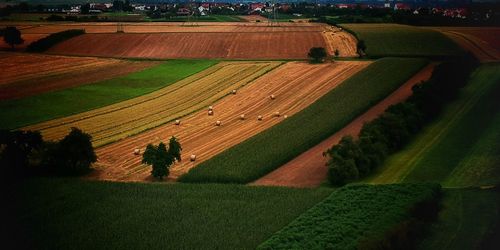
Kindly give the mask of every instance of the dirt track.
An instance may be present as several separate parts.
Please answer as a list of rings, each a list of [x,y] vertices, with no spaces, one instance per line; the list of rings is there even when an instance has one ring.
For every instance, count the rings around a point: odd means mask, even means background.
[[[249,185],[278,186],[303,187],[316,187],[326,180],[328,170],[326,166],[327,159],[321,154],[329,148],[338,143],[343,136],[348,135],[357,136],[364,123],[374,119],[388,107],[393,104],[399,103],[407,98],[412,93],[411,89],[415,84],[428,79],[432,73],[434,65],[430,64],[410,79],[403,85],[389,96],[379,103],[357,118],[341,130],[319,144],[300,155],[286,164],[252,183]]]
[[[112,59],[107,59],[83,57],[76,57],[56,56],[37,54],[5,53],[0,52],[0,68],[2,68],[2,73],[0,76],[0,100],[20,98],[45,92],[67,88],[95,82],[121,76],[150,67],[157,64],[157,62],[149,61],[127,61]]]
[[[177,126],[172,124],[162,126],[97,149],[98,161],[97,165],[99,170],[90,178],[111,180],[146,181],[150,175],[150,167],[140,164],[142,156],[132,154],[135,148],[144,149],[148,143],[156,143],[160,141],[168,141],[169,136],[177,136],[183,148],[182,162],[174,164],[169,178],[175,179],[197,164],[250,137],[274,125],[284,119],[283,115],[291,115],[306,107],[356,72],[367,66],[370,62],[337,62],[333,64],[310,65],[305,63],[292,62],[281,66],[239,90],[237,94],[228,96],[214,104],[214,116],[208,116],[206,111],[201,111],[181,119],[181,125]],[[197,161],[193,163],[188,160],[191,154],[197,154]],[[280,111],[281,117],[272,117],[275,111]],[[223,121],[221,127],[214,126],[217,120]],[[263,115],[264,119],[260,122],[256,119],[258,115]],[[240,114],[245,114],[246,120],[239,120]],[[268,98],[272,94],[276,95],[275,101]]]
[[[216,33],[182,33],[132,34],[87,34],[73,38],[59,44],[48,50],[48,53],[71,55],[84,55],[112,57],[180,58],[220,58],[243,59],[306,59],[310,47],[325,47],[326,44],[321,32],[309,32],[305,34],[301,32],[276,32],[264,33],[260,32],[252,33],[247,32],[239,33],[230,33],[226,32]]]

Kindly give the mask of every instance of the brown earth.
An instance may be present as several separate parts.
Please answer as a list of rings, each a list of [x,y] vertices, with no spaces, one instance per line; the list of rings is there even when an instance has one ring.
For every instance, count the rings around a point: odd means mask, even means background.
[[[339,142],[342,137],[348,135],[357,136],[364,123],[372,120],[385,111],[389,106],[403,101],[413,93],[411,89],[414,85],[430,78],[435,64],[430,64],[410,79],[394,92],[382,101],[357,118],[341,130],[319,144],[298,156],[284,165],[252,183],[249,185],[278,186],[301,187],[317,187],[327,179],[328,170],[326,166],[327,160],[323,155],[324,152]]]
[[[113,59],[108,59],[85,57],[79,57],[57,56],[38,54],[14,53],[0,52],[0,66],[2,69],[2,74],[0,74],[0,100],[19,98],[45,92],[52,91],[108,79],[124,75],[150,67],[158,63],[156,62],[136,62]]]
[[[237,95],[230,95],[213,104],[214,108],[214,116],[208,116],[206,111],[200,111],[181,119],[181,125],[168,124],[96,149],[98,158],[97,169],[90,178],[127,181],[146,181],[150,175],[150,167],[145,165],[141,164],[142,157],[133,153],[136,148],[143,151],[148,143],[156,144],[162,141],[167,142],[171,136],[177,137],[183,148],[182,155],[183,161],[174,165],[171,170],[169,178],[175,179],[200,163],[285,119],[283,115],[291,116],[309,105],[349,77],[367,66],[370,62],[338,62],[318,65],[296,62],[291,62],[281,66],[242,88],[238,90]],[[190,162],[188,157],[194,153],[198,159],[194,162]],[[272,117],[277,110],[281,113],[281,117]],[[223,121],[221,126],[214,126],[217,120]],[[258,121],[256,117],[263,114],[264,120]],[[241,114],[245,114],[246,120],[238,119]],[[269,99],[270,94],[277,96],[274,100]]]
[[[500,27],[432,27],[431,29],[438,30],[452,39],[463,48],[471,52],[482,62],[500,61]]]
[[[46,92],[82,85],[126,75],[133,72],[139,71],[158,64],[158,62],[148,61],[126,61],[122,60],[82,57],[73,57],[36,54],[4,53],[0,52],[0,68],[2,68],[2,73],[0,76],[0,100],[13,99],[24,97]]]
[[[306,34],[302,32],[238,33],[229,33],[168,33],[146,34],[87,34],[76,37],[56,45],[47,51],[49,53],[58,54],[114,57],[178,58],[219,58],[242,59],[306,59],[310,47],[326,47],[325,41],[320,32],[310,32]]]

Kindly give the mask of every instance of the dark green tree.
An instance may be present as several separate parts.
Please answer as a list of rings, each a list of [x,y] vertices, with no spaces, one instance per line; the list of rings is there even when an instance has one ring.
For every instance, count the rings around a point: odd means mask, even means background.
[[[90,4],[88,3],[84,4],[81,6],[81,14],[89,14],[90,8]]]
[[[142,163],[152,165],[152,175],[157,178],[161,179],[165,176],[169,176],[169,169],[172,164],[176,161],[181,161],[181,151],[182,149],[180,144],[175,137],[171,137],[169,141],[169,146],[168,151],[165,144],[161,143],[157,146],[150,144],[147,146],[145,151],[143,155]]]
[[[328,55],[324,47],[314,47],[312,48],[311,48],[308,54],[308,56],[311,60],[311,61],[316,63],[323,62]]]
[[[87,173],[90,169],[92,163],[96,162],[97,158],[91,143],[92,138],[89,134],[85,133],[79,129],[73,127],[68,135],[58,142],[55,148],[54,152],[56,156],[52,156],[58,172],[62,174],[77,175]]]
[[[328,171],[328,177],[331,184],[336,186],[340,186],[344,185],[350,181],[357,179],[359,177],[359,173],[356,167],[355,163],[353,159],[344,159],[337,154],[332,155],[327,164],[329,168]]]
[[[4,41],[12,47],[12,49],[14,49],[16,44],[17,45],[24,43],[24,41],[21,37],[21,32],[15,27],[6,27],[4,30]]]

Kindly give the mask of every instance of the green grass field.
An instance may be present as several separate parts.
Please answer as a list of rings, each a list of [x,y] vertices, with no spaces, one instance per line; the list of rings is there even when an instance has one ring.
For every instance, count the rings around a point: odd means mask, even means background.
[[[85,181],[72,179],[53,179],[37,178],[28,180],[13,189],[17,191],[13,196],[6,196],[8,207],[16,209],[15,216],[3,225],[9,225],[9,233],[16,233],[16,237],[9,237],[18,249],[24,249],[24,244],[33,249],[220,249],[254,249],[259,244],[330,194],[333,189],[299,189],[268,187],[254,187],[230,185],[207,185],[150,183],[146,184]]]
[[[495,229],[497,235],[499,229],[496,224],[500,219],[500,191],[486,190],[468,188],[466,189],[445,189],[441,213],[437,221],[431,228],[428,237],[422,241],[418,248],[423,250],[474,249],[495,249],[494,244],[497,248],[500,239],[491,234]]]
[[[365,69],[350,78],[305,109],[282,122],[235,146],[200,164],[179,179],[183,182],[212,182],[247,183],[256,179],[279,167],[303,152],[317,144],[340,129],[357,116],[388,95],[428,63],[425,59],[408,59],[386,58],[374,62]]]
[[[203,70],[217,63],[219,61],[211,60],[172,60],[151,68],[138,72],[126,76],[82,86],[46,93],[21,99],[0,101],[0,129],[13,129],[40,122],[86,111],[101,107],[143,95],[167,86],[188,76]]]
[[[369,248],[359,248],[361,243],[370,240],[371,244],[383,240],[385,232],[411,217],[410,210],[416,203],[424,201],[432,201],[437,202],[440,191],[439,185],[424,185],[394,184],[392,185],[372,185],[347,186],[335,191],[326,199],[302,215],[261,245],[258,249],[371,249]]]
[[[485,64],[477,70],[468,84],[461,92],[457,100],[450,104],[439,119],[426,128],[402,151],[388,158],[382,167],[371,177],[364,181],[370,183],[386,183],[431,181],[438,182],[450,187],[489,185],[496,184],[500,181],[500,131],[500,106],[497,99],[500,94],[500,64]]]
[[[438,32],[422,28],[396,24],[342,24],[340,26],[352,32],[357,36],[358,40],[364,40],[366,47],[365,53],[370,57],[377,58],[387,56],[394,56],[415,57],[420,56],[440,58],[459,55],[463,53],[462,49],[452,41],[444,35]]]

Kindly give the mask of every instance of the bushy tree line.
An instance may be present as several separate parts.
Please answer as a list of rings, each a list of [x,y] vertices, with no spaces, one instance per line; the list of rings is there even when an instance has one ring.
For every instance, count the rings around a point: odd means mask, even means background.
[[[27,47],[27,51],[32,52],[42,52],[48,49],[58,43],[79,35],[85,34],[85,30],[80,30],[75,29],[71,30],[68,30],[52,34],[46,37],[40,39],[32,43]]]
[[[326,151],[324,155],[329,157],[328,163],[329,171],[329,179],[332,185],[340,186],[369,174],[385,160],[388,155],[399,150],[409,142],[413,135],[420,131],[423,126],[438,116],[445,105],[456,97],[459,91],[467,82],[471,73],[478,64],[475,58],[469,55],[455,61],[445,62],[436,66],[430,79],[413,87],[413,95],[404,102],[389,107],[385,112],[371,122],[365,123],[359,134],[358,139],[348,136],[343,137],[339,143]]]
[[[70,133],[59,142],[44,141],[39,131],[16,131],[0,130],[0,165],[7,180],[16,175],[20,177],[34,175],[79,175],[87,173],[90,169],[91,164],[97,159],[91,143],[91,136],[76,128],[72,128]]]

